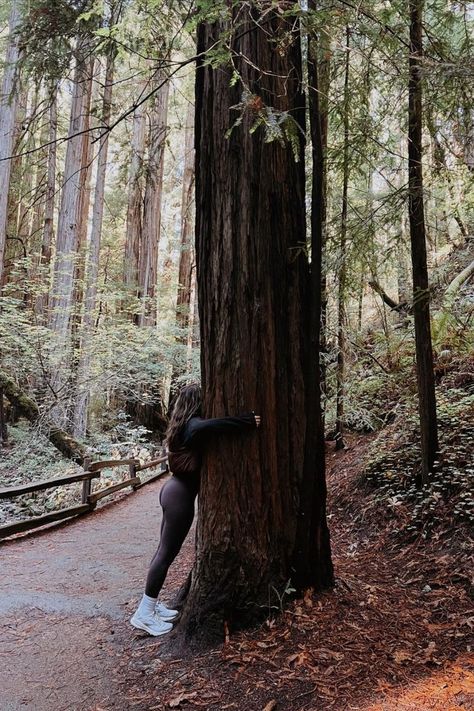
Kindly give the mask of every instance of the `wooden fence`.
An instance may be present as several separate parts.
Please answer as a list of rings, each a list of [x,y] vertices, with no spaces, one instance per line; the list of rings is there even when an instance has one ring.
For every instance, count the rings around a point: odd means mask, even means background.
[[[82,499],[81,504],[61,509],[38,516],[0,526],[0,539],[21,532],[33,529],[43,525],[88,513],[95,508],[99,500],[130,485],[132,492],[160,477],[168,471],[167,466],[143,480],[137,475],[141,472],[162,465],[167,461],[167,455],[163,455],[155,460],[141,464],[138,459],[123,459],[86,462],[84,466],[85,472],[47,480],[38,481],[14,487],[0,488],[0,499],[13,498],[21,495],[82,481]],[[128,466],[128,477],[121,481],[98,489],[94,491],[92,485],[94,479],[99,479],[102,470],[120,466]]]

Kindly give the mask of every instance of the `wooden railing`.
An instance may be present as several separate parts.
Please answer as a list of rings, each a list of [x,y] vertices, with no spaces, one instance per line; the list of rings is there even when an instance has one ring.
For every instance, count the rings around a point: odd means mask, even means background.
[[[82,497],[81,504],[61,509],[38,516],[0,526],[0,539],[54,522],[85,514],[93,510],[99,500],[113,493],[129,486],[134,491],[160,477],[168,471],[167,466],[144,480],[137,475],[141,472],[162,465],[167,461],[167,454],[142,465],[138,459],[120,459],[89,462],[85,462],[84,472],[52,479],[44,480],[7,488],[0,488],[0,499],[13,498],[24,494],[43,490],[82,481]],[[114,468],[120,466],[129,466],[129,478],[93,491],[92,483],[94,479],[99,479],[103,469]]]

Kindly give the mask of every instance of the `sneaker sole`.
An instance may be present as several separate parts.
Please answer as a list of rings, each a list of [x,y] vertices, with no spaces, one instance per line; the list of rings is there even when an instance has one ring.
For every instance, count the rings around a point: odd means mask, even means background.
[[[130,621],[131,625],[135,628],[146,632],[152,636],[160,636],[166,634],[170,632],[172,628],[172,626],[168,629],[160,631],[156,631],[151,629],[145,624],[141,622],[136,620],[132,617]]]
[[[160,612],[155,612],[156,615],[162,620],[166,622],[171,622],[175,620],[179,617],[179,613],[177,613],[171,616],[165,616],[159,613]]]

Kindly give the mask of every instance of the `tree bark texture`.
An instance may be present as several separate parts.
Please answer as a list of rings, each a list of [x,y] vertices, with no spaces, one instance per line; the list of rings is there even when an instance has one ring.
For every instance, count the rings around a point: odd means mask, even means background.
[[[6,419],[4,404],[4,397],[3,388],[0,388],[0,446],[5,445],[8,441],[8,429]]]
[[[66,154],[56,242],[56,255],[54,273],[52,309],[50,316],[50,326],[54,331],[63,335],[68,332],[74,289],[74,275],[80,235],[82,227],[81,219],[84,214],[84,209],[82,191],[84,187],[87,170],[84,159],[88,153],[84,146],[84,133],[88,127],[91,74],[91,63],[88,57],[87,44],[82,42],[76,51],[76,65],[70,118],[69,135]]]
[[[48,140],[49,144],[48,149],[46,183],[44,197],[44,219],[41,248],[40,264],[46,272],[51,264],[52,248],[54,237],[54,216],[55,202],[57,146],[56,144],[58,119],[57,114],[57,101],[58,85],[54,83],[50,86],[49,93],[49,99],[50,103],[49,112],[49,131]],[[46,316],[48,305],[48,293],[44,292],[38,296],[36,304],[36,313],[42,321]]]
[[[191,292],[192,252],[192,238],[194,225],[192,215],[194,184],[194,106],[189,104],[186,120],[185,135],[184,162],[183,180],[181,206],[181,230],[180,251],[176,313],[177,324],[184,332],[189,326],[190,316],[189,312]],[[188,341],[187,335],[183,335],[183,343]]]
[[[349,81],[350,69],[350,28],[346,25],[346,47],[343,106],[344,115],[343,120],[343,186],[341,212],[340,243],[340,261],[338,271],[338,335],[336,401],[336,428],[335,441],[336,451],[345,447],[343,435],[344,421],[345,376],[346,326],[346,292],[347,270],[347,226],[348,204],[349,168],[349,139],[350,119],[349,115],[350,107]]]
[[[124,263],[124,283],[126,287],[133,296],[137,296],[140,240],[142,228],[143,178],[143,168],[146,134],[146,117],[142,106],[135,110],[133,118],[133,129],[131,146],[132,152],[130,163],[128,179],[128,198]]]
[[[327,245],[327,161],[328,127],[331,51],[330,31],[327,25],[324,30],[312,28],[310,24],[308,40],[308,66],[309,110],[313,164],[312,181],[311,244],[312,262],[317,265],[317,259],[321,259],[320,276],[321,319],[319,339],[320,353],[327,353],[327,277],[325,265],[325,256]],[[326,359],[320,358],[321,397],[326,394]],[[309,0],[308,9],[311,14],[325,8],[323,3]],[[314,282],[312,288],[315,299],[318,289]],[[313,250],[322,252],[320,257],[313,257]],[[322,414],[322,425],[324,429],[324,408]],[[313,325],[310,330],[313,334]],[[317,245],[320,239],[321,245]]]
[[[193,262],[193,238],[194,228],[193,213],[195,153],[194,148],[194,106],[189,103],[186,119],[182,195],[181,204],[180,251],[178,273],[178,281],[176,303],[176,323],[181,332],[177,340],[190,350],[192,346],[192,324],[191,301]],[[171,393],[173,390],[173,384],[179,376],[188,369],[183,354],[183,359],[173,369]]]
[[[139,325],[155,325],[157,318],[156,291],[158,266],[158,255],[161,225],[161,215],[164,163],[164,153],[167,130],[167,124],[169,89],[169,84],[162,72],[154,80],[160,86],[154,97],[152,108],[149,115],[149,135],[148,156],[143,207],[143,220],[140,241],[138,285],[139,283],[139,295],[142,300],[139,321]]]
[[[422,20],[423,4],[422,0],[410,0],[410,32],[408,134],[409,206],[409,214],[413,284],[413,309],[415,329],[418,394],[421,438],[422,454],[422,479],[425,484],[429,481],[429,474],[436,456],[438,445],[436,403],[430,319],[430,300],[426,248],[426,239],[423,197],[422,142],[422,79],[421,74],[423,53],[422,30]]]
[[[196,563],[180,629],[185,638],[196,637],[201,642],[222,637],[224,625],[243,625],[269,612],[269,605],[279,605],[289,581],[304,579],[305,584],[322,587],[330,582],[322,559],[330,556],[322,501],[317,512],[319,523],[304,577],[295,569],[298,517],[304,515],[300,498],[304,472],[306,426],[306,390],[309,272],[305,246],[305,185],[303,143],[300,131],[304,131],[304,98],[301,88],[301,60],[299,40],[295,33],[283,52],[276,51],[274,43],[292,31],[294,18],[283,18],[272,11],[265,14],[264,29],[257,24],[262,18],[251,4],[239,12],[240,23],[233,40],[236,66],[252,95],[246,97],[242,123],[227,139],[225,135],[235,116],[230,109],[241,101],[241,88],[230,85],[231,67],[198,66],[196,87],[196,242],[204,412],[207,417],[255,409],[264,416],[261,430],[215,441],[208,450],[202,477]],[[296,163],[291,148],[276,141],[266,143],[263,129],[249,133],[256,117],[267,105],[289,113],[298,125],[299,159]],[[198,54],[211,47],[225,27],[220,23],[199,26]],[[311,472],[319,482],[325,472]]]
[[[92,358],[91,345],[93,337],[96,312],[96,300],[104,206],[105,187],[108,157],[109,132],[105,131],[100,140],[91,229],[85,284],[84,310],[81,331],[81,339],[77,372],[77,395],[74,405],[74,435],[81,437],[85,436],[87,425],[87,413],[90,395],[90,386],[87,382]],[[110,52],[107,57],[103,93],[101,125],[108,126],[110,121],[112,105],[112,97],[115,56]]]
[[[324,340],[324,326],[323,299],[325,295],[325,276],[323,272],[323,251],[325,246],[327,203],[327,80],[321,78],[321,45],[315,32],[310,32],[308,39],[308,88],[310,132],[312,156],[311,214],[311,259],[308,304],[308,315],[309,331],[307,335],[309,348],[306,378],[306,432],[303,477],[300,487],[300,505],[293,561],[295,586],[301,589],[314,583],[315,548],[317,549],[319,586],[332,582],[333,574],[329,543],[329,535],[325,523],[326,513],[325,509],[326,495],[324,425],[321,402],[324,375],[321,367],[320,358]],[[311,11],[316,10],[316,2],[310,0],[307,8]]]
[[[0,187],[0,286],[3,280],[4,259],[8,218],[8,198],[12,160],[8,158],[11,156],[14,143],[14,132],[17,95],[15,85],[15,79],[16,67],[19,57],[18,39],[15,32],[20,22],[20,4],[18,0],[13,0],[11,10],[9,25],[10,37],[8,41],[5,61],[5,65],[0,98],[0,160]]]
[[[67,146],[57,232],[53,283],[50,303],[49,324],[57,339],[54,361],[51,368],[51,385],[57,396],[57,406],[53,412],[58,424],[65,428],[68,418],[68,401],[70,394],[67,387],[71,362],[71,321],[74,302],[80,243],[83,233],[83,221],[86,217],[84,198],[86,180],[89,169],[89,147],[90,139],[88,134],[93,61],[90,57],[89,46],[87,40],[81,40],[76,50],[76,63],[69,129],[69,138]]]

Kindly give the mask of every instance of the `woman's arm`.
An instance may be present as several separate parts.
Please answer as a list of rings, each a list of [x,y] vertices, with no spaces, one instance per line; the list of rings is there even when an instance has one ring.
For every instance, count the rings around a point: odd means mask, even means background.
[[[209,436],[216,434],[221,434],[237,432],[252,427],[258,427],[260,424],[260,417],[252,413],[241,415],[207,419],[196,417],[190,419],[185,428],[183,440],[184,446],[201,443]]]

